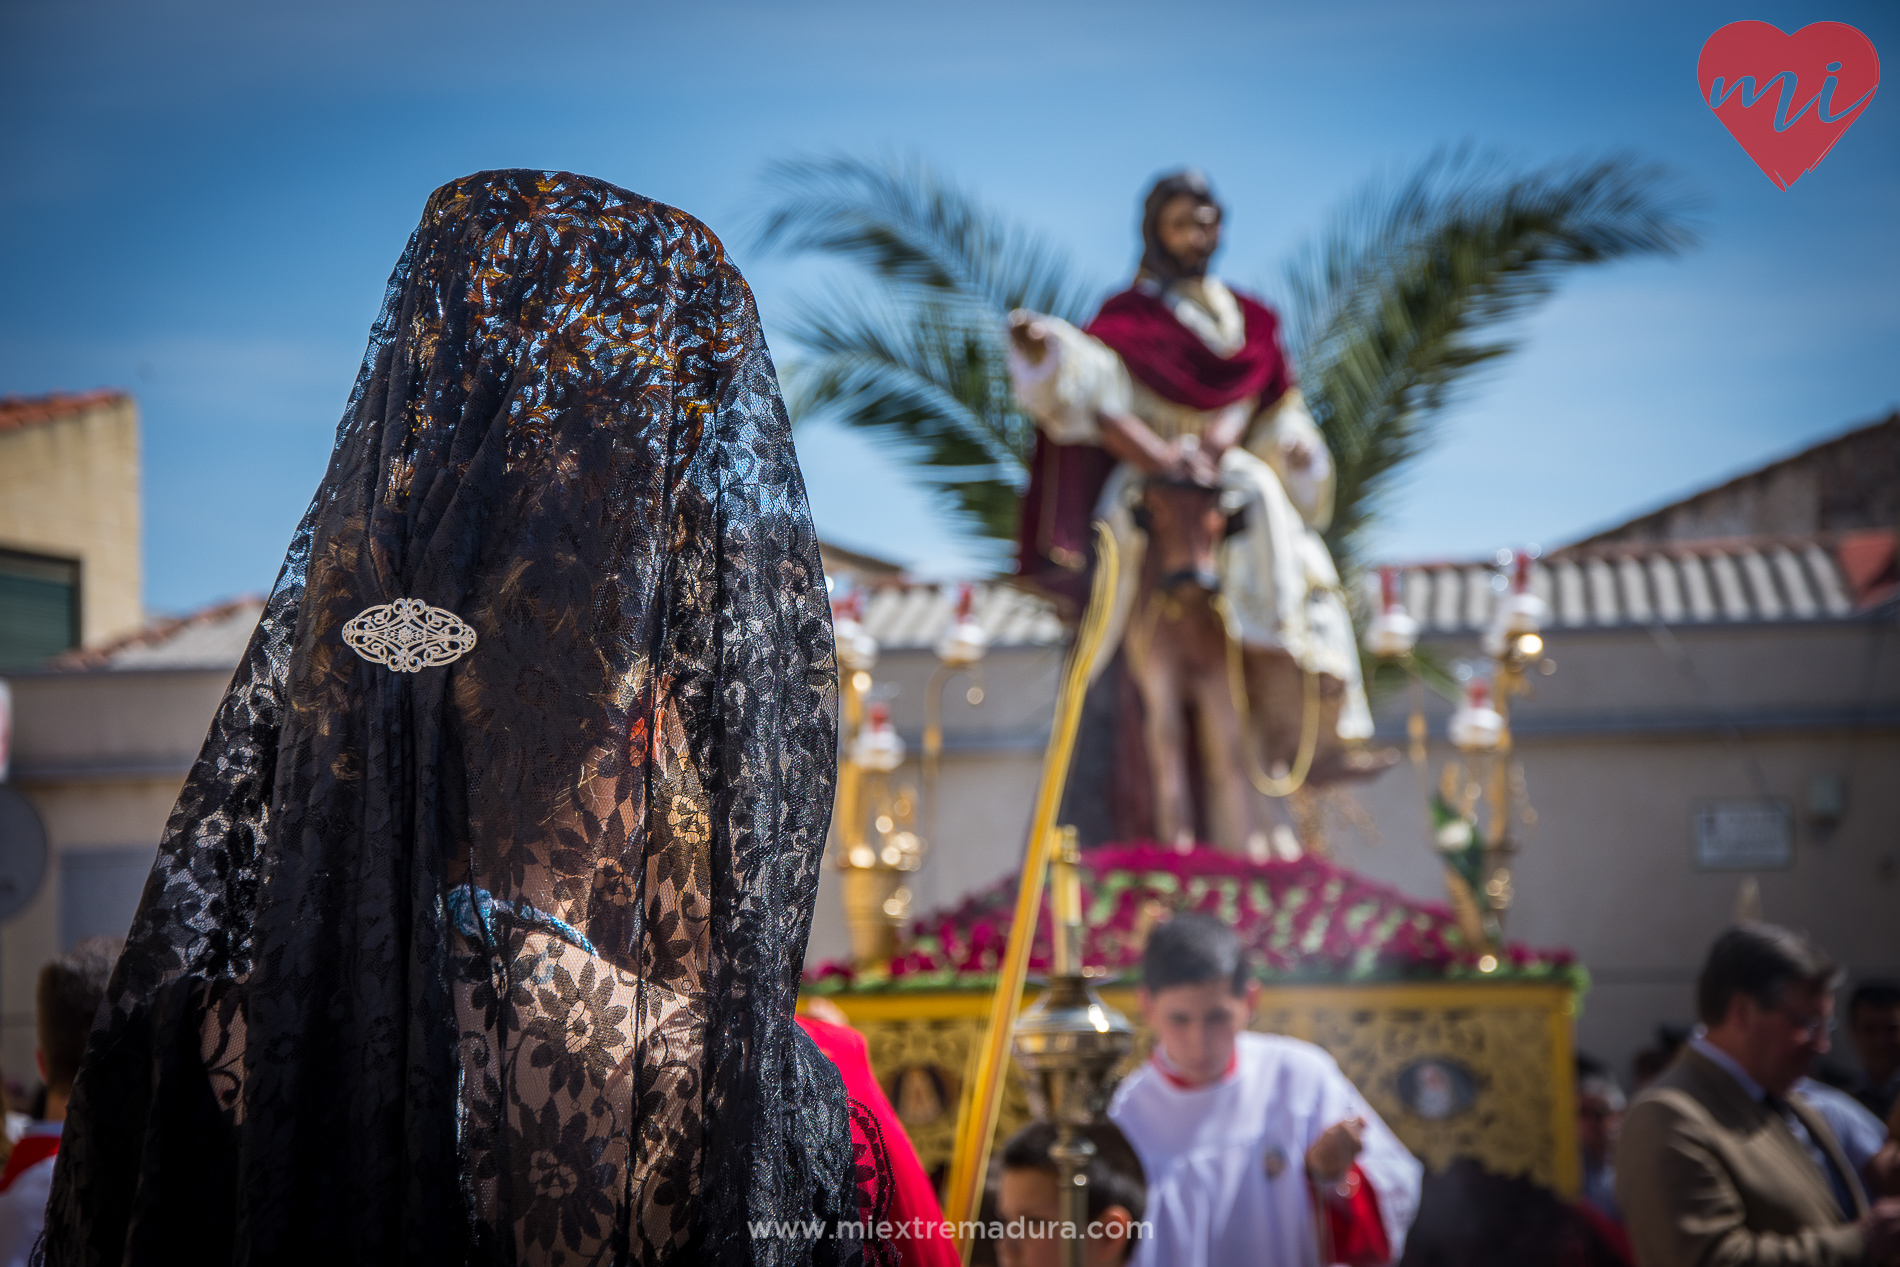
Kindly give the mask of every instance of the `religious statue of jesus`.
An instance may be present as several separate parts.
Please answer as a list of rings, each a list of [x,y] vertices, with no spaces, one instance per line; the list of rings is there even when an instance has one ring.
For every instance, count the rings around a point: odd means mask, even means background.
[[[1116,535],[1123,574],[1099,673],[1119,644],[1140,700],[1156,838],[1187,847],[1198,837],[1261,858],[1272,850],[1267,798],[1382,768],[1388,759],[1362,750],[1372,731],[1352,625],[1322,533],[1331,520],[1332,459],[1300,396],[1271,308],[1223,284],[1208,268],[1221,242],[1222,208],[1202,174],[1185,170],[1160,179],[1146,197],[1142,221],[1143,256],[1132,286],[1108,299],[1085,329],[1028,310],[1010,314],[1010,368],[1019,402],[1039,426],[1019,532],[1018,576],[1063,600],[1086,593],[1091,519],[1104,518]]]

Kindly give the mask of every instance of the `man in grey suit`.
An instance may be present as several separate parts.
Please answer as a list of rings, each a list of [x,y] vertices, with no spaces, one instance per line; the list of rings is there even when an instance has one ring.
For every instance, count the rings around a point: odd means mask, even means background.
[[[1728,930],[1713,945],[1698,982],[1697,1003],[1702,1025],[1674,1064],[1638,1098],[1627,1113],[1617,1151],[1617,1193],[1640,1267],[1841,1267],[1900,1263],[1900,1199],[1871,1205],[1824,1119],[1791,1091],[1828,1044],[1838,969],[1806,940],[1784,929],[1758,923]]]

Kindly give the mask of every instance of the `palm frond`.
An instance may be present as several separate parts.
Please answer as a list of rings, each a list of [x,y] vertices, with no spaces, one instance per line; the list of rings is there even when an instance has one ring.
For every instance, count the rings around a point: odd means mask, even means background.
[[[788,333],[798,353],[787,372],[790,409],[795,419],[823,413],[865,430],[903,456],[965,530],[1001,543],[1013,539],[1034,426],[1017,408],[1007,373],[1003,330],[1006,313],[1021,306],[1081,321],[1089,295],[1061,253],[1040,238],[998,217],[917,161],[876,163],[847,157],[784,160],[767,171],[776,196],[760,219],[757,236],[760,247],[821,253],[859,265],[867,274],[858,288],[836,287],[794,312]]]
[[[1042,238],[988,211],[973,197],[942,180],[928,166],[916,160],[876,162],[845,156],[783,160],[768,167],[766,181],[777,196],[760,219],[756,237],[762,247],[827,254],[858,263],[888,286],[950,294],[1001,315],[1023,306],[1078,322],[1086,319],[1090,295],[1063,254]]]
[[[899,309],[842,292],[797,309],[791,321],[791,337],[804,353],[787,372],[790,405],[795,417],[822,412],[869,432],[880,443],[897,450],[971,532],[1000,540],[1011,539],[1034,425],[1015,408],[997,326],[955,303],[915,303]]]
[[[1375,184],[1360,195],[1317,242],[1298,254],[1287,269],[1288,327],[1310,406],[1333,452],[1338,484],[1329,542],[1344,573],[1355,571],[1362,539],[1398,471],[1428,444],[1437,417],[1474,370],[1504,357],[1517,346],[1509,325],[1551,294],[1565,269],[1640,255],[1677,253],[1695,241],[1683,204],[1660,169],[1620,158],[1563,164],[1516,176],[1500,165],[1459,153],[1434,157],[1395,184]]]

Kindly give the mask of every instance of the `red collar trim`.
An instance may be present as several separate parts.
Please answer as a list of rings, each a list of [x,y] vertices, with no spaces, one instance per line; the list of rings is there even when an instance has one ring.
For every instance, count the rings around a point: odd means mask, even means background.
[[[43,1135],[27,1134],[15,1143],[4,1171],[0,1176],[0,1194],[10,1188],[20,1174],[34,1165],[56,1154],[61,1138],[61,1134],[47,1134]]]
[[[1196,1090],[1215,1085],[1232,1078],[1236,1074],[1238,1063],[1238,1046],[1230,1055],[1229,1062],[1220,1077],[1212,1082],[1204,1083],[1193,1083],[1181,1077],[1166,1065],[1161,1048],[1157,1043],[1151,1056],[1151,1062],[1158,1073],[1172,1086],[1180,1090]]]

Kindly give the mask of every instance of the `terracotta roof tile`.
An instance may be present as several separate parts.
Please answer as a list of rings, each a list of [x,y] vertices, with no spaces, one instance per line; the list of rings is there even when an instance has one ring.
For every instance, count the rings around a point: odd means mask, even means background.
[[[0,432],[8,431],[77,415],[91,409],[130,399],[129,394],[117,389],[100,389],[78,393],[55,393],[35,397],[13,396],[0,397]]]
[[[265,601],[261,596],[247,595],[206,607],[183,616],[153,621],[138,631],[107,644],[69,651],[47,662],[47,669],[62,671],[171,668],[232,667],[241,660]]]

